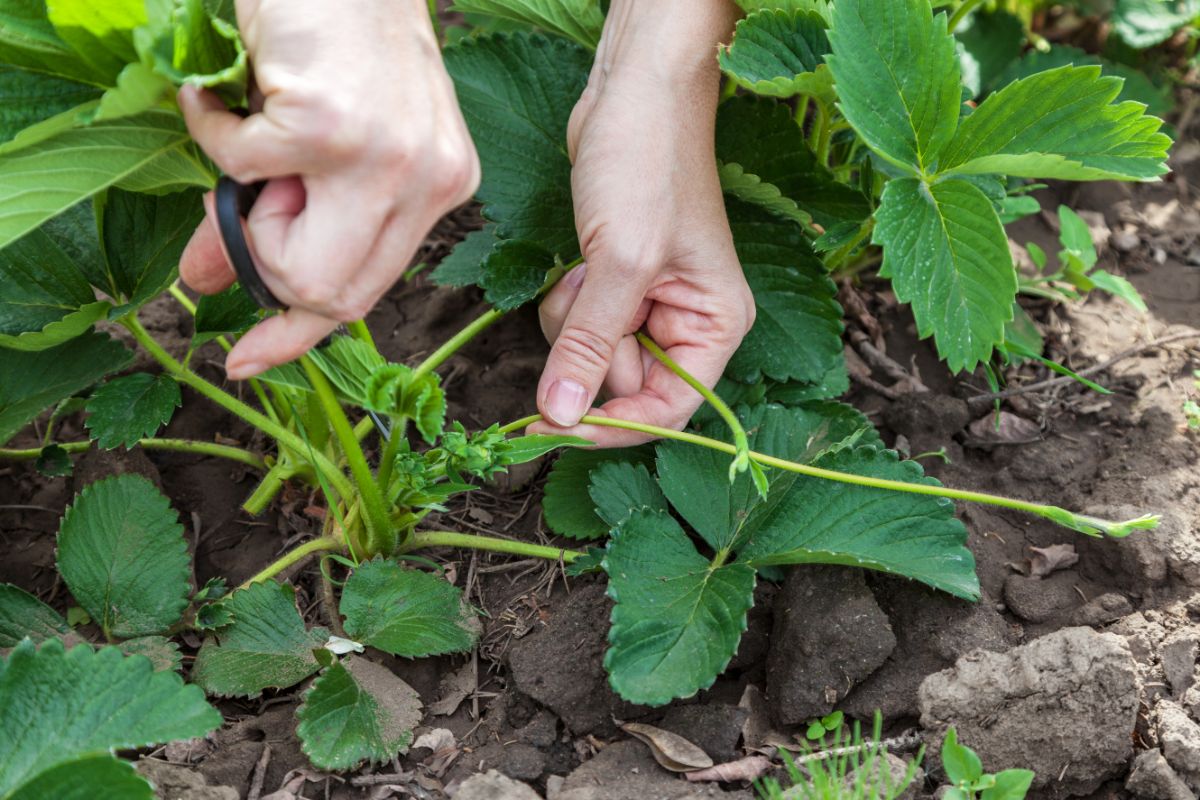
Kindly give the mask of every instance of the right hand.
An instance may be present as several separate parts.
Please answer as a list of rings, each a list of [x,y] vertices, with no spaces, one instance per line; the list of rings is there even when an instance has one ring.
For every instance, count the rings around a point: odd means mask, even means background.
[[[264,321],[244,335],[225,360],[229,378],[242,379],[297,358],[329,334],[338,324],[363,318],[406,269],[418,246],[441,215],[468,200],[480,182],[479,162],[440,54],[424,0],[329,2],[325,0],[237,0],[239,27],[252,64],[262,110],[244,119],[230,112],[214,94],[185,86],[178,98],[192,136],[225,173],[242,183],[269,181],[248,218],[248,235],[263,281],[289,309]],[[206,216],[180,259],[182,280],[207,295],[227,288],[236,278],[222,251],[210,199]]]

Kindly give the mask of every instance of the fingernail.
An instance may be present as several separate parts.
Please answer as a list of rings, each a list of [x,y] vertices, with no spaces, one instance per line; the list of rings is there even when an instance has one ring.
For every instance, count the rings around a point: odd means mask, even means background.
[[[257,375],[267,369],[266,365],[256,362],[227,364],[227,378],[234,380],[240,380]]]
[[[567,285],[571,288],[578,289],[583,283],[586,275],[587,265],[583,263],[573,269],[567,274],[566,279]]]
[[[563,379],[555,382],[548,392],[546,399],[546,409],[547,415],[554,424],[560,427],[568,427],[576,425],[586,413],[588,406],[588,394],[585,388],[575,380]]]

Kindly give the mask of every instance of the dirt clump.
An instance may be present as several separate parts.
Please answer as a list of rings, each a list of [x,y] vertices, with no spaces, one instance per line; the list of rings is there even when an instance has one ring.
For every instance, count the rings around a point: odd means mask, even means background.
[[[559,791],[548,796],[548,800],[715,800],[753,800],[754,796],[750,791],[725,792],[714,784],[689,783],[682,778],[666,771],[655,762],[646,746],[636,741],[627,740],[616,742],[605,747],[593,758],[576,769],[567,777]]]

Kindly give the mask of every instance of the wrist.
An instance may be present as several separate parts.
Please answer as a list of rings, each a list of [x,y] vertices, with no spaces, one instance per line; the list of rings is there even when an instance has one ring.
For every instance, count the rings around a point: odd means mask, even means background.
[[[720,74],[716,58],[716,46],[729,40],[739,14],[737,7],[729,0],[612,0],[592,73],[601,83],[615,76],[631,75],[635,79],[678,91],[715,86]]]

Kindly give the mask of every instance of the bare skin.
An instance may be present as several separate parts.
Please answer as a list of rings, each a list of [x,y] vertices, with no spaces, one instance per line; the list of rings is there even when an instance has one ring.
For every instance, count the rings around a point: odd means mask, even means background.
[[[342,322],[362,318],[399,278],[436,220],[471,197],[480,179],[479,162],[442,61],[423,0],[331,4],[320,0],[237,0],[238,19],[262,97],[261,111],[243,119],[227,111],[215,96],[188,88],[180,92],[180,103],[194,138],[224,171],[240,181],[269,181],[247,223],[263,279],[289,309],[246,333],[226,359],[227,374],[240,380],[302,355]],[[568,135],[577,228],[586,264],[573,271],[544,299],[540,312],[543,331],[553,346],[537,394],[541,430],[570,430],[608,447],[644,440],[632,432],[577,425],[585,413],[605,414],[663,427],[681,428],[701,401],[698,394],[640,350],[632,334],[643,327],[683,366],[711,387],[753,322],[754,304],[734,253],[713,158],[713,128],[719,85],[714,46],[728,39],[737,15],[730,0],[613,0],[588,87],[573,110]],[[235,277],[222,254],[211,211],[183,254],[181,276],[195,290],[211,294],[229,286]],[[602,391],[612,399],[591,410]]]

